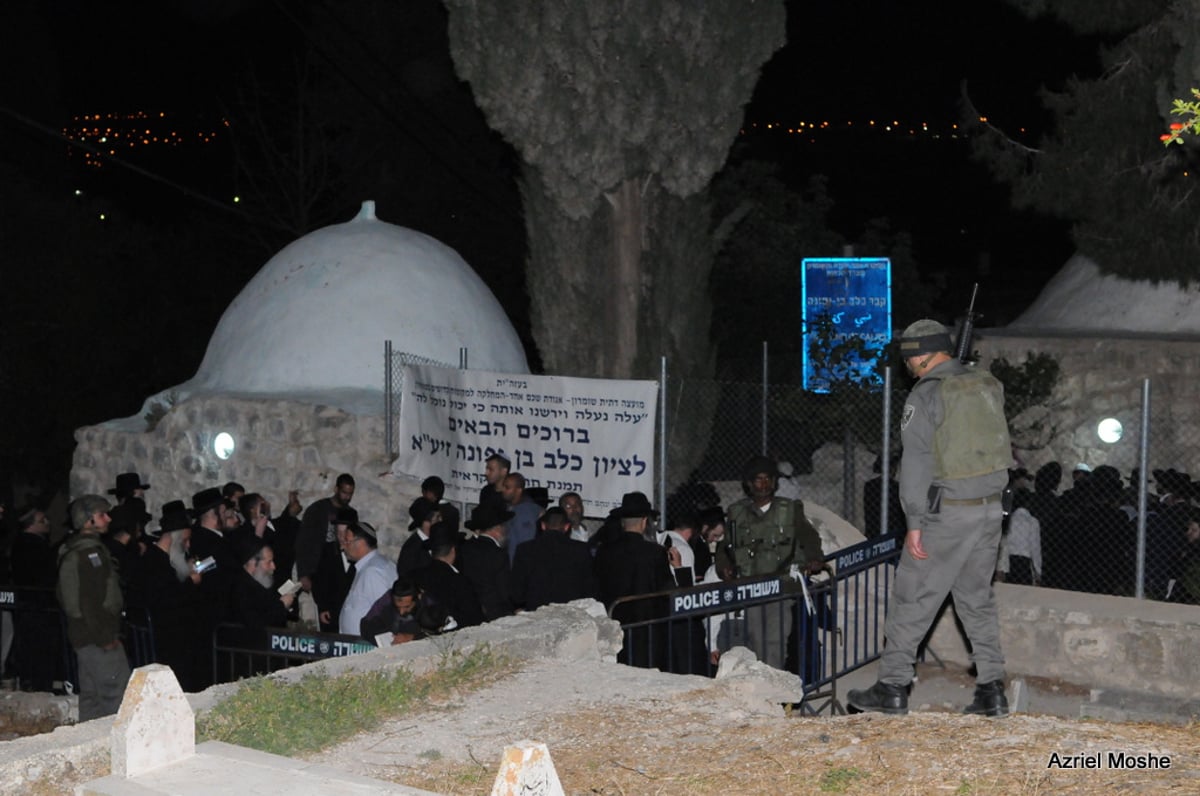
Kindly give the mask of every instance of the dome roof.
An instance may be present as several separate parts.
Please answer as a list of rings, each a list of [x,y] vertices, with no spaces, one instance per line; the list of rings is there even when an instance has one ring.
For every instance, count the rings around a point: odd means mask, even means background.
[[[1095,262],[1078,253],[1071,258],[1047,284],[1029,308],[1005,328],[1012,331],[1137,333],[1183,335],[1200,335],[1200,290],[1195,286],[1184,288],[1173,282],[1154,283],[1102,274]]]
[[[216,392],[304,396],[382,390],[384,341],[392,340],[393,350],[447,363],[458,363],[460,346],[467,348],[470,368],[527,374],[528,368],[521,343],[498,300],[456,251],[420,232],[377,220],[373,202],[367,202],[354,220],[316,230],[285,247],[262,267],[225,311],[216,328],[195,378],[176,389],[187,394]]]

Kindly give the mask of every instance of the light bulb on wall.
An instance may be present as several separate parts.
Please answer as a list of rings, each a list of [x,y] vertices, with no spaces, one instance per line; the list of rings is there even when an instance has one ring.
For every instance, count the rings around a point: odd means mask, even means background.
[[[223,460],[229,459],[235,450],[236,444],[232,435],[227,432],[220,432],[215,437],[213,441],[213,450],[217,457]]]
[[[1114,418],[1105,418],[1097,425],[1097,434],[1101,441],[1111,444],[1115,443],[1121,439],[1123,434],[1123,427],[1120,421]]]

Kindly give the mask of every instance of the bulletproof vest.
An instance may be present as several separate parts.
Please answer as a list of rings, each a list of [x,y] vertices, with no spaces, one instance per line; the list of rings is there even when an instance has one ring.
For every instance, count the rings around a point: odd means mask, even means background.
[[[742,576],[753,576],[780,573],[786,570],[795,557],[796,537],[793,501],[775,496],[772,502],[772,507],[766,516],[762,516],[750,505],[743,503],[731,505],[730,518],[737,523],[737,562]]]
[[[938,378],[944,416],[934,435],[934,477],[939,480],[967,479],[1008,469],[1012,458],[1010,439],[1004,408],[1003,388],[999,381],[988,372],[971,370],[961,374]]]

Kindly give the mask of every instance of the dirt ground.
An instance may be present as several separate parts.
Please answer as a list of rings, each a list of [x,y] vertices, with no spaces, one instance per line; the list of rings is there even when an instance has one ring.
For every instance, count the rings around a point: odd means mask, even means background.
[[[994,720],[931,709],[896,718],[872,714],[812,717],[750,709],[718,681],[670,676],[608,664],[547,665],[536,662],[487,689],[404,717],[313,757],[342,768],[442,793],[489,793],[504,745],[527,738],[546,743],[567,794],[780,794],[814,792],[861,794],[1037,794],[1200,793],[1200,725],[1125,724],[1027,714]],[[1109,752],[1139,756],[1159,769],[1125,770],[1113,768]],[[1054,768],[1053,755],[1061,759],[1096,754],[1099,769]]]

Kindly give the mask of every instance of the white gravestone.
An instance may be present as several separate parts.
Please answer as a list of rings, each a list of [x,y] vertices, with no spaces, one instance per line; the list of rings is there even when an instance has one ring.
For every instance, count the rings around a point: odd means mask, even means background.
[[[119,711],[113,725],[111,739],[112,771],[115,776],[133,778],[157,768],[192,757],[195,752],[195,725],[194,714],[170,667],[159,664],[150,664],[134,670],[125,691]]]

